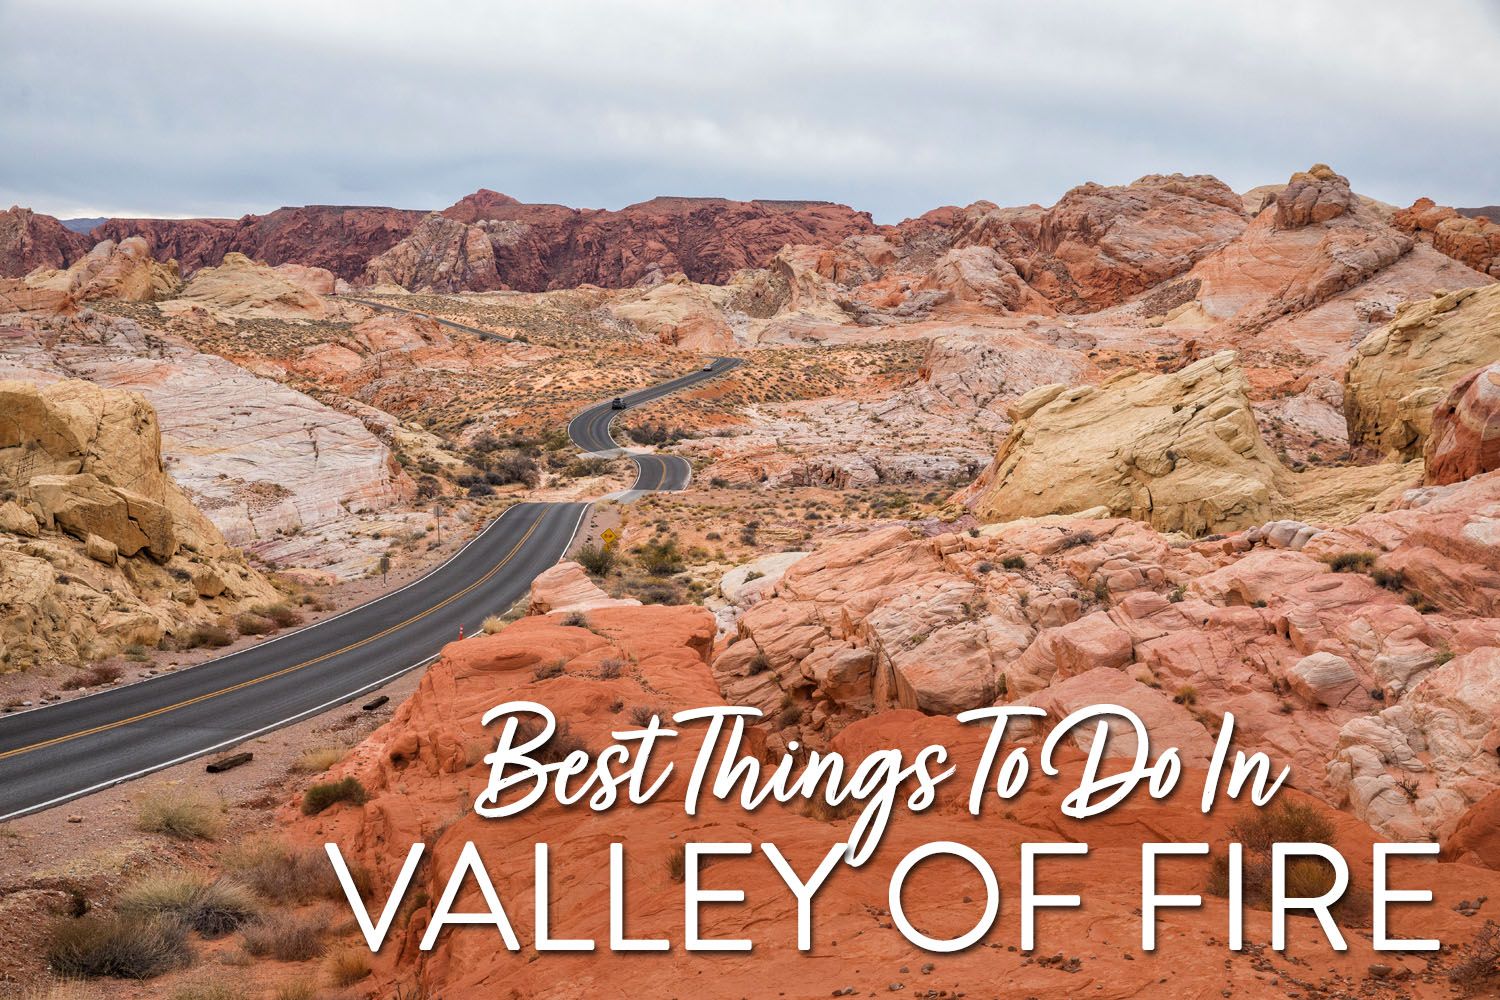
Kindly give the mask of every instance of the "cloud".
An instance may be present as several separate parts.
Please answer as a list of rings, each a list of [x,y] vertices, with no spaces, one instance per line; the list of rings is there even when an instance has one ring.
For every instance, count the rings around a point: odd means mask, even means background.
[[[0,198],[63,214],[237,214],[311,202],[440,207],[483,185],[529,200],[612,208],[660,194],[827,198],[856,205],[889,222],[950,202],[1046,203],[1086,179],[1117,184],[1154,171],[1212,172],[1239,189],[1279,180],[1316,160],[1334,164],[1365,194],[1403,204],[1424,193],[1458,205],[1500,202],[1500,124],[1483,68],[1500,65],[1500,24],[1488,0],[1437,0],[1418,11],[1396,0],[1311,4],[1278,0],[1233,9],[1181,0],[982,5],[954,2],[682,3],[659,0],[601,3],[297,3],[269,0],[250,5],[75,0],[66,16],[35,0],[0,4],[0,141],[10,153],[0,179]]]

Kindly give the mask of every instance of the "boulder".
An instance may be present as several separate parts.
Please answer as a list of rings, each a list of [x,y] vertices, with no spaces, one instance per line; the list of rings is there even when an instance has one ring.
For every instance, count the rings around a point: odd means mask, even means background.
[[[1360,679],[1345,658],[1326,652],[1319,652],[1310,655],[1297,662],[1287,673],[1287,679],[1293,691],[1310,703],[1331,707],[1339,706],[1355,691],[1360,688]]]
[[[137,494],[107,485],[94,475],[85,473],[76,475],[50,475],[33,477],[26,487],[27,496],[41,506],[48,522],[84,541],[95,535],[116,546],[120,555],[131,557],[145,549],[157,560],[167,560],[177,551],[177,539],[171,514],[166,507]]]
[[[1500,468],[1500,363],[1464,375],[1432,414],[1432,425],[1423,450],[1425,482],[1436,485],[1455,483]]]
[[[0,503],[0,531],[27,537],[38,537],[39,527],[36,518],[27,510],[14,501],[8,500]]]
[[[1075,512],[1102,505],[1114,515],[1140,519],[1160,529],[1196,534],[1260,525],[1284,507],[1278,480],[1286,472],[1260,437],[1244,376],[1228,351],[1167,374],[1128,372],[1098,386],[1042,387],[1026,394],[1009,409],[1013,426],[992,464],[966,494],[970,506],[984,519],[1003,519]]]
[[[590,612],[600,608],[640,606],[641,601],[631,598],[612,598],[592,581],[577,562],[563,561],[545,570],[532,581],[528,614],[539,615],[567,612]]]
[[[1345,404],[1350,444],[1376,449],[1388,456],[1406,459],[1420,457],[1433,423],[1434,411],[1467,376],[1500,360],[1500,284],[1459,290],[1405,306],[1393,321],[1359,343],[1345,372]]]
[[[1323,164],[1316,164],[1307,171],[1294,174],[1287,185],[1276,196],[1276,222],[1281,228],[1293,229],[1329,221],[1353,210],[1357,202],[1347,179]]]
[[[95,534],[89,534],[85,540],[85,554],[90,558],[107,565],[115,565],[119,555],[119,550],[116,544]]]

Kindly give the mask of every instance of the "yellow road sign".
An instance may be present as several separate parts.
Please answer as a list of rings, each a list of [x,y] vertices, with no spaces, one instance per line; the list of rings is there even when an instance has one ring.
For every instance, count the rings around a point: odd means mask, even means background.
[[[607,528],[601,534],[601,539],[606,548],[613,548],[619,540],[619,535],[613,528]]]

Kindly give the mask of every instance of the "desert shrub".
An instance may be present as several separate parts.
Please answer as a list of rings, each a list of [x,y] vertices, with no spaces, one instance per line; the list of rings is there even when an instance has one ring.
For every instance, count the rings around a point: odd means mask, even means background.
[[[487,483],[481,481],[472,484],[467,487],[468,495],[474,497],[490,497],[496,495],[493,487]]]
[[[534,488],[540,480],[540,470],[536,461],[518,450],[491,456],[485,478],[488,483],[495,485],[517,483]]]
[[[318,898],[343,900],[344,892],[325,853],[318,849],[296,850],[281,842],[268,838],[255,838],[242,842],[224,853],[221,860],[237,881],[252,889],[258,896],[276,903],[296,903]],[[368,895],[371,880],[368,871],[358,864],[350,864],[350,875],[362,895]]]
[[[565,671],[565,660],[557,659],[541,665],[536,668],[533,673],[534,680],[540,681],[555,678],[563,675]]]
[[[585,628],[589,627],[587,618],[583,613],[574,611],[565,615],[561,622],[564,626]]]
[[[1500,925],[1493,920],[1487,920],[1463,952],[1449,973],[1450,980],[1459,986],[1474,987],[1500,973]]]
[[[349,986],[370,975],[372,970],[368,952],[356,947],[342,949],[331,956],[327,964],[329,977],[334,986],[342,988]]]
[[[326,771],[344,758],[345,750],[340,747],[329,746],[312,748],[302,753],[291,766],[291,770],[296,773],[320,773]]]
[[[1376,557],[1375,553],[1366,551],[1340,553],[1325,557],[1325,561],[1334,572],[1365,572],[1372,568]]]
[[[125,889],[117,902],[117,909],[122,914],[139,917],[162,916],[175,918],[191,929],[207,937],[218,937],[233,931],[254,917],[258,909],[256,898],[248,888],[228,880],[209,881],[197,875],[173,873],[144,879]]]
[[[64,680],[60,685],[63,690],[72,690],[112,683],[123,676],[123,669],[117,665],[109,664],[98,664],[71,676]]]
[[[243,930],[242,943],[245,951],[252,956],[290,962],[310,960],[324,954],[323,936],[326,920],[322,915],[312,914],[278,913],[269,915],[260,921],[249,925]]]
[[[223,803],[209,794],[172,786],[158,786],[143,793],[137,800],[137,828],[145,832],[158,833],[182,839],[215,840],[223,828]]]
[[[1258,810],[1235,823],[1230,830],[1231,838],[1244,844],[1246,852],[1270,852],[1272,844],[1291,842],[1313,842],[1332,845],[1336,835],[1333,824],[1314,806],[1285,799],[1276,806]]]
[[[235,618],[235,629],[243,636],[255,636],[268,634],[276,630],[276,625],[272,620],[259,614],[251,612],[243,612]]]
[[[606,658],[600,662],[599,669],[601,679],[614,679],[620,677],[623,671],[624,664],[623,661],[617,658]]]
[[[595,576],[606,576],[614,569],[617,559],[614,550],[608,547],[586,544],[579,549],[575,557],[577,562],[589,573]]]
[[[667,539],[659,542],[651,542],[641,546],[637,558],[642,570],[654,576],[668,576],[681,572],[683,568],[682,558],[675,539]]]
[[[305,980],[290,980],[277,985],[271,993],[271,1000],[316,1000],[317,990],[312,982]]]
[[[313,784],[304,792],[301,810],[304,815],[318,815],[335,804],[345,802],[360,806],[368,800],[368,794],[362,783],[356,778],[351,776],[333,781]]]
[[[661,706],[649,705],[637,705],[632,708],[629,716],[631,721],[635,726],[643,728],[649,725],[652,717],[659,717],[664,724],[669,724],[671,717],[671,711]]]
[[[1191,707],[1196,704],[1198,697],[1198,692],[1195,686],[1189,685],[1185,685],[1179,689],[1172,700],[1177,703],[1186,707]]]
[[[1243,845],[1243,885],[1245,903],[1262,909],[1269,906],[1273,879],[1272,848],[1275,843],[1310,842],[1332,845],[1336,837],[1334,826],[1315,806],[1284,800],[1274,806],[1247,814],[1230,827],[1230,837]],[[1320,897],[1333,887],[1335,873],[1332,866],[1321,858],[1290,858],[1287,863],[1287,891],[1289,896]],[[1211,861],[1207,890],[1213,895],[1227,896],[1229,889],[1229,867],[1227,856],[1215,855]],[[1345,914],[1344,921],[1350,921],[1368,895],[1355,892],[1352,887],[1335,906]]]
[[[212,973],[202,973],[174,986],[170,995],[170,1000],[240,1000],[245,994],[244,988],[225,981]]]
[[[192,955],[187,942],[187,928],[172,918],[117,915],[109,917],[88,916],[60,921],[53,927],[47,951],[47,960],[54,972],[67,976],[147,979],[190,964]]]
[[[765,672],[771,669],[771,663],[767,655],[762,652],[758,652],[751,659],[747,668],[749,675],[757,675]]]
[[[1373,581],[1382,588],[1396,592],[1401,592],[1405,586],[1405,579],[1403,571],[1396,569],[1375,568],[1370,574]]]
[[[799,724],[802,720],[804,713],[803,705],[797,704],[791,704],[784,707],[779,714],[778,719],[779,725],[783,727],[793,726]]]
[[[572,732],[570,724],[564,721],[558,723],[552,735],[546,742],[531,752],[530,757],[541,763],[556,763],[563,760],[572,753],[579,750],[588,751],[586,743]],[[542,730],[541,721],[526,719],[518,724],[516,739],[517,744],[532,741]]]
[[[300,624],[302,620],[300,614],[289,604],[282,602],[259,609],[259,613],[271,621],[279,628],[286,628]]]
[[[197,648],[201,647],[220,648],[230,645],[233,641],[233,636],[227,628],[218,624],[205,624],[197,627],[189,634],[185,642],[186,648]]]
[[[1098,540],[1097,535],[1091,530],[1085,529],[1065,535],[1060,544],[1060,549],[1065,550],[1095,544]]]
[[[1001,560],[1001,565],[1004,569],[1011,570],[1024,570],[1027,566],[1024,556],[1012,554],[1005,557]]]

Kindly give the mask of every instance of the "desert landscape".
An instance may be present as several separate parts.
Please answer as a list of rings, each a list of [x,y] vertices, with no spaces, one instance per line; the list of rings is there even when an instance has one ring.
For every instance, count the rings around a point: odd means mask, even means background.
[[[947,205],[891,226],[842,204],[662,197],[614,211],[526,203],[482,189],[437,212],[313,205],[232,219],[61,220],[17,206],[0,217],[0,702],[12,719],[259,645],[419,579],[511,507],[592,501],[559,561],[426,668],[373,690],[385,703],[337,708],[257,738],[253,763],[215,776],[195,760],[0,825],[0,990],[28,997],[541,997],[620,996],[1413,997],[1495,994],[1500,982],[1500,623],[1500,227],[1490,210],[1384,205],[1322,163],[1240,193],[1210,175],[1150,175],[1125,185],[1079,184],[1051,206]],[[793,949],[794,901],[755,859],[719,862],[711,880],[750,887],[749,907],[708,918],[718,932],[766,928],[753,954],[512,956],[479,929],[417,948],[454,857],[466,841],[485,846],[513,921],[528,926],[529,856],[504,845],[552,842],[558,910],[605,891],[604,846],[622,840],[632,867],[632,920],[675,938],[682,930],[679,840],[776,840],[803,866],[849,832],[850,815],[810,802],[743,812],[716,805],[687,820],[669,806],[584,817],[552,805],[498,825],[471,813],[487,774],[483,710],[510,698],[543,702],[568,723],[555,748],[605,746],[612,732],[687,708],[726,703],[760,709],[753,752],[771,756],[946,745],[970,768],[984,740],[951,716],[990,705],[1032,705],[1046,713],[1016,739],[1031,752],[1073,710],[1103,701],[1128,707],[1199,772],[1227,715],[1240,745],[1292,766],[1288,792],[1266,811],[1138,801],[1095,821],[1065,821],[1046,789],[974,821],[956,799],[897,823],[872,865],[829,883],[815,951]],[[1256,826],[1335,844],[1354,862],[1347,952],[1332,951],[1305,917],[1289,952],[1223,950],[1226,906],[1213,858],[1176,862],[1165,878],[1206,905],[1161,914],[1162,948],[1144,954],[1134,936],[1139,844],[1161,832],[1223,846]],[[891,932],[883,889],[898,857],[954,824],[1000,871],[1003,898],[1016,892],[1015,844],[1088,839],[1091,860],[1052,882],[1094,887],[1085,908],[1042,918],[1058,948],[1019,952],[1012,908],[982,945],[951,956],[925,956]],[[1441,932],[1443,950],[1419,956],[1371,950],[1368,852],[1384,840],[1439,844],[1439,860],[1396,869],[1435,891],[1433,904],[1394,909],[1394,932]],[[635,495],[636,467],[623,453],[580,450],[565,429],[583,409],[700,370],[717,357],[740,363],[617,416],[616,441],[691,470],[683,488]],[[354,861],[368,899],[385,899],[411,841],[433,850],[380,955],[364,950],[319,846],[332,840]],[[932,865],[910,913],[954,934],[969,926],[974,873]],[[1247,937],[1266,942],[1265,883],[1248,891]]]

